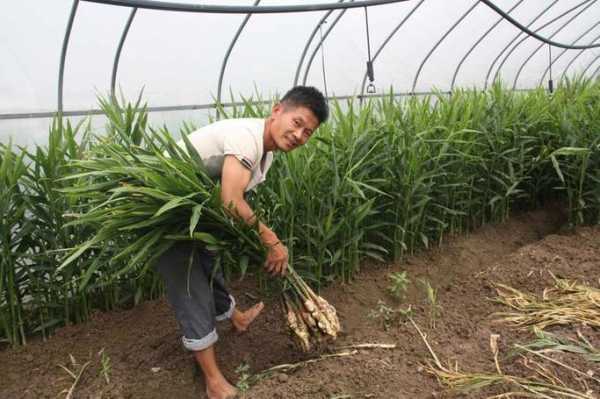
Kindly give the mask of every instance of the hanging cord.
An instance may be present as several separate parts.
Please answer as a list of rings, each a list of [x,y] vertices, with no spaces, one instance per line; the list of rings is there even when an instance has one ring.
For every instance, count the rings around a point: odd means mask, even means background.
[[[549,43],[548,45],[549,53],[549,80],[548,84],[549,91],[552,95],[553,91],[553,87],[552,70],[552,47]]]
[[[374,79],[374,73],[372,61],[371,57],[370,40],[368,20],[368,11],[366,6],[364,7],[365,15],[365,24],[366,28],[367,48],[368,53],[367,70],[367,74],[370,82],[366,89],[367,93],[372,94],[376,92],[375,87],[373,83]]]
[[[325,94],[325,98],[327,99],[329,98],[328,93],[326,77],[325,68],[325,64],[324,45],[322,27],[324,23],[327,23],[327,21],[323,20],[319,27],[320,32],[321,46],[322,71],[324,88]]]

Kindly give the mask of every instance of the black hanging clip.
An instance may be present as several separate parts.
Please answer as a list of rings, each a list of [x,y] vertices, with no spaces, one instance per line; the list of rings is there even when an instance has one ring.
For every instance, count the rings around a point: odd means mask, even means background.
[[[366,90],[367,93],[372,94],[376,92],[376,89],[373,83],[374,79],[374,73],[372,61],[367,61],[367,74],[370,82],[367,87]]]

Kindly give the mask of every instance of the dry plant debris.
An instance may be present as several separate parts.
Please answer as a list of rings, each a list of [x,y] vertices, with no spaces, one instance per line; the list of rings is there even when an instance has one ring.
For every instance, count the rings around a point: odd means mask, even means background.
[[[505,392],[488,396],[487,399],[512,398],[543,398],[547,399],[558,398],[589,399],[597,399],[586,383],[582,382],[584,392],[568,386],[561,380],[557,371],[527,356],[521,356],[520,363],[531,372],[530,377],[523,377],[505,374],[501,369],[498,359],[499,352],[497,342],[499,336],[493,334],[490,338],[490,346],[494,356],[496,372],[492,373],[479,372],[473,373],[459,371],[458,364],[445,366],[439,359],[427,340],[427,336],[421,330],[412,318],[408,318],[421,337],[433,358],[433,362],[428,361],[424,368],[426,372],[436,377],[441,384],[453,390],[465,392],[470,392],[493,386],[504,388]],[[562,368],[581,375],[585,378],[598,382],[599,380],[583,372],[534,351],[526,350],[530,354],[548,360]]]
[[[507,322],[520,327],[536,326],[540,329],[555,325],[565,325],[581,323],[593,327],[600,327],[600,290],[596,288],[570,280],[557,278],[551,273],[555,282],[554,287],[545,289],[541,298],[531,294],[525,293],[503,284],[495,284],[498,295],[497,301],[513,309],[513,312],[503,312],[495,314],[501,317],[501,321]]]

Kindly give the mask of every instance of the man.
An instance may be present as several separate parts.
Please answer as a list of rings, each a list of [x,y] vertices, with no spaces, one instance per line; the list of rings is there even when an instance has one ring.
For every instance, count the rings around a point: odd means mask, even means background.
[[[231,209],[234,214],[252,225],[256,222],[254,213],[244,198],[244,194],[264,181],[273,159],[273,151],[289,152],[303,145],[308,141],[320,124],[328,118],[328,107],[325,99],[319,91],[312,87],[297,86],[290,90],[272,109],[271,115],[265,119],[232,119],[216,122],[191,133],[188,138],[201,157],[208,171],[212,176],[221,180],[221,198],[224,205]],[[192,244],[181,243],[175,246],[159,259],[157,269],[165,281],[167,294],[183,334],[182,340],[185,348],[191,350],[205,377],[207,394],[210,399],[225,399],[235,397],[237,391],[223,376],[217,365],[214,346],[218,338],[215,327],[216,321],[229,319],[237,331],[245,331],[265,306],[260,302],[244,312],[237,309],[234,298],[225,290],[222,271],[213,269],[213,255],[202,249],[193,249]],[[261,239],[268,251],[264,269],[274,275],[285,275],[289,252],[274,232],[259,221],[258,226]],[[192,266],[188,268],[189,256],[194,251]]]

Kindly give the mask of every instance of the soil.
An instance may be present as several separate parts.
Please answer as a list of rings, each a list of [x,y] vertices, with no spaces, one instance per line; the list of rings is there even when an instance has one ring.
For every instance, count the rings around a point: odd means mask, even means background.
[[[533,374],[521,356],[508,356],[514,343],[527,344],[535,338],[531,330],[521,330],[497,321],[496,312],[507,311],[506,307],[492,300],[496,295],[494,284],[501,283],[538,295],[554,283],[549,271],[560,277],[574,279],[597,287],[600,276],[600,227],[582,227],[572,231],[564,229],[565,216],[555,208],[515,215],[504,224],[485,226],[465,236],[449,238],[441,247],[411,256],[395,264],[366,263],[351,284],[334,283],[322,293],[337,308],[344,332],[329,352],[336,352],[343,346],[366,343],[390,343],[398,345],[395,349],[361,349],[354,355],[323,360],[287,373],[273,373],[253,384],[244,394],[246,398],[481,398],[504,392],[500,387],[458,394],[445,388],[423,367],[433,359],[424,342],[411,323],[397,311],[411,306],[413,319],[427,336],[427,341],[443,363],[455,365],[462,371],[494,373],[495,369],[489,336],[499,334],[500,367],[507,374],[529,376]],[[25,347],[0,351],[0,398],[48,398],[65,397],[75,381],[61,365],[80,377],[71,393],[73,398],[204,398],[205,387],[189,353],[182,348],[176,322],[167,301],[162,299],[144,303],[132,309],[108,313],[98,313],[87,323],[62,328],[46,342],[34,342]],[[244,374],[254,374],[276,365],[293,363],[317,357],[318,353],[302,354],[291,343],[277,299],[269,299],[264,311],[245,334],[236,334],[227,323],[219,327],[218,356],[225,376],[232,382],[240,381],[239,365],[250,367]],[[539,358],[534,358],[571,387],[584,392],[589,389],[598,396],[600,384]],[[249,306],[261,296],[254,282],[247,280],[230,286],[242,308]],[[600,348],[600,332],[588,326],[548,327],[552,333],[573,336],[577,328],[596,348]],[[403,298],[399,301],[388,292],[390,272],[406,271],[410,282]],[[600,375],[600,364],[587,361],[576,355],[552,354],[551,356],[583,371]],[[440,312],[433,327],[429,305],[422,282],[425,278],[437,291]],[[108,381],[101,372],[101,350],[110,369]],[[384,320],[382,302],[392,313]]]

